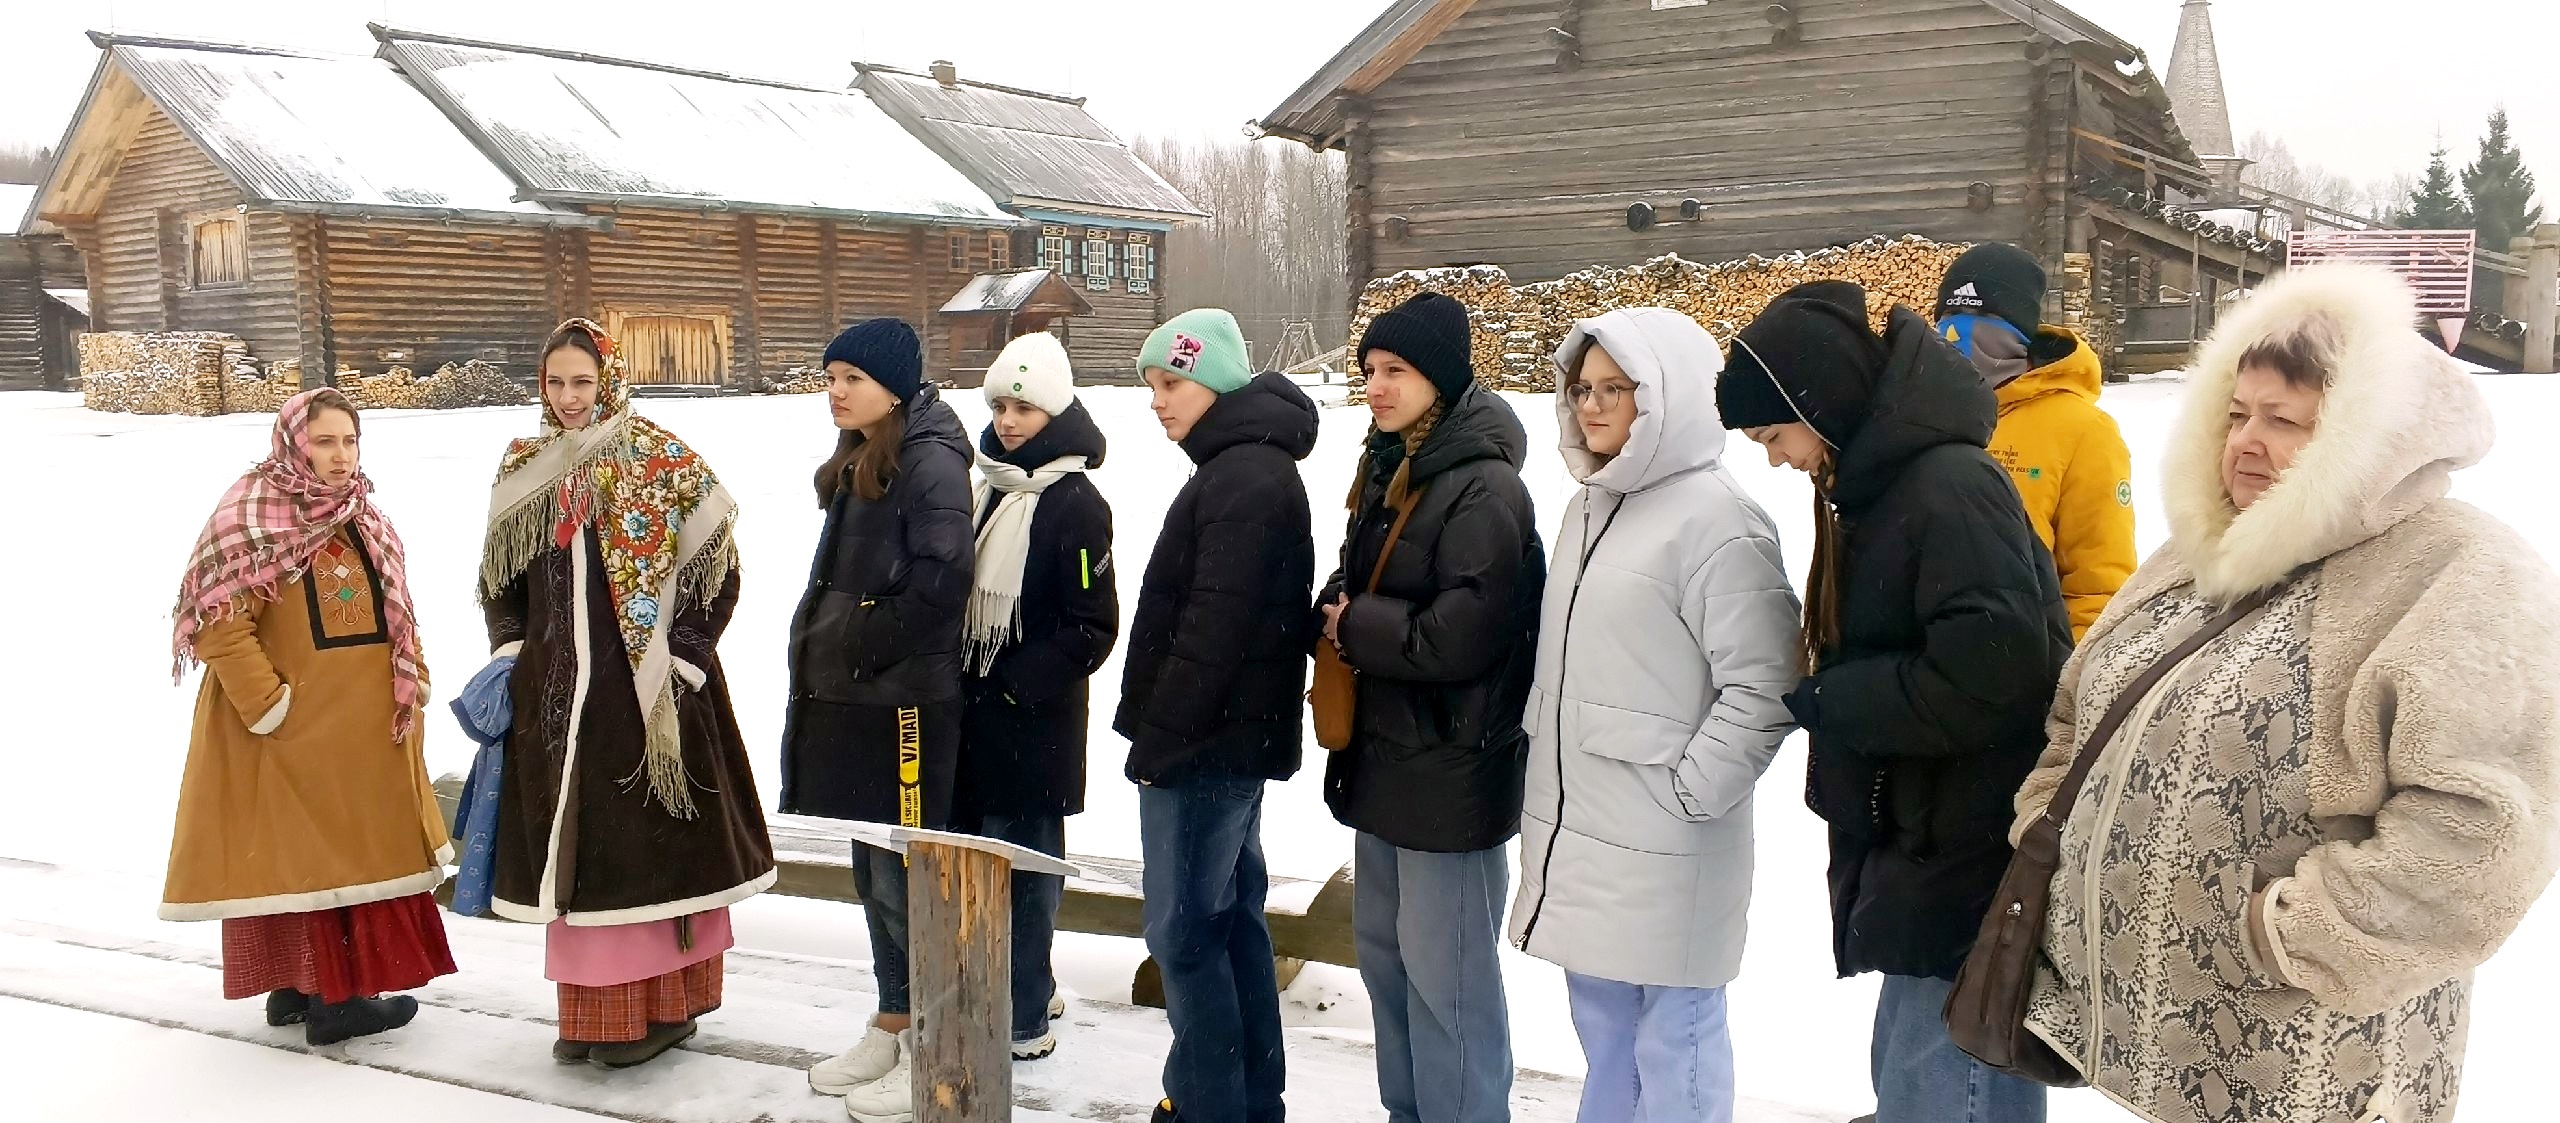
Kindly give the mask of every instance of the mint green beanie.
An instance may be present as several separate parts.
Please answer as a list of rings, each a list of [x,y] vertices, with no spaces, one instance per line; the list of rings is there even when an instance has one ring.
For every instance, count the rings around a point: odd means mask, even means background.
[[[1203,385],[1222,395],[1245,387],[1254,377],[1242,332],[1232,314],[1222,309],[1206,308],[1183,312],[1150,333],[1137,358],[1137,369],[1142,376],[1148,369],[1161,369]]]

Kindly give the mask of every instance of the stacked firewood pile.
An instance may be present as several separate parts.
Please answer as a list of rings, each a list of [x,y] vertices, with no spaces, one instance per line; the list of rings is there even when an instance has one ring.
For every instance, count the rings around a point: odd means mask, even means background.
[[[1786,289],[1814,280],[1846,280],[1862,285],[1869,293],[1869,312],[1879,330],[1895,303],[1925,312],[1932,308],[1944,269],[1968,247],[1913,236],[1898,239],[1874,238],[1853,245],[1771,258],[1759,256],[1706,265],[1667,255],[1627,268],[1594,268],[1548,282],[1513,287],[1503,270],[1490,266],[1409,271],[1378,280],[1365,289],[1349,331],[1354,344],[1373,316],[1424,291],[1442,292],[1467,304],[1474,327],[1474,361],[1479,380],[1500,390],[1552,392],[1555,378],[1550,357],[1574,321],[1626,307],[1668,307],[1690,316],[1724,342]]]
[[[826,388],[827,378],[824,372],[818,368],[806,366],[796,366],[789,369],[778,380],[769,380],[765,392],[779,394],[806,394],[823,392]]]
[[[266,391],[242,340],[227,333],[179,332],[161,333],[89,332],[78,339],[85,407],[106,412],[211,416],[226,412],[226,403],[235,393],[249,400],[263,400]]]
[[[495,364],[476,359],[460,364],[446,364],[428,378],[417,378],[409,367],[393,366],[381,374],[366,376],[348,368],[339,372],[338,387],[360,408],[445,409],[524,404],[532,400],[526,390]]]
[[[238,337],[223,333],[167,332],[92,332],[80,337],[84,406],[95,411],[202,416],[275,411],[302,389],[301,363],[285,358],[260,368]],[[442,367],[431,377],[418,379],[408,367],[394,366],[380,374],[366,375],[352,366],[339,369],[336,384],[358,408],[440,409],[522,404],[533,399],[496,364],[474,360]]]

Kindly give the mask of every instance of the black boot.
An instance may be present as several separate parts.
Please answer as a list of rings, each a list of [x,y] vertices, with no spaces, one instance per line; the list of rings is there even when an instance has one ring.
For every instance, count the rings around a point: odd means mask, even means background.
[[[688,1020],[679,1024],[651,1024],[646,1035],[640,1041],[595,1046],[590,1054],[595,1062],[610,1068],[628,1068],[651,1061],[694,1035],[697,1029],[695,1021]]]
[[[267,996],[265,1018],[270,1027],[282,1027],[304,1022],[311,1003],[310,997],[296,990],[287,988],[273,991]]]
[[[1150,1116],[1150,1123],[1179,1123],[1179,1118],[1170,1099],[1166,1098],[1161,1100]]]
[[[342,1003],[313,1005],[305,1015],[307,1043],[315,1047],[334,1044],[356,1037],[380,1033],[407,1025],[416,1015],[419,1005],[414,998],[405,995],[388,998],[357,998]]]

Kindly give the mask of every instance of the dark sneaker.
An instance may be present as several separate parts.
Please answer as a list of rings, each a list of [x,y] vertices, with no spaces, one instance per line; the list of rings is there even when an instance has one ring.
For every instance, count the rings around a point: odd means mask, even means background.
[[[359,998],[336,1004],[316,1004],[309,1007],[304,1017],[307,1043],[315,1047],[334,1044],[356,1037],[376,1034],[403,1027],[413,1020],[420,1008],[414,998],[404,995],[387,998]]]
[[[304,1023],[311,1001],[310,997],[294,989],[278,989],[267,995],[265,1015],[267,1024],[273,1028]]]
[[[628,1068],[649,1062],[693,1036],[697,1030],[696,1022],[689,1020],[683,1023],[667,1025],[651,1025],[646,1036],[639,1041],[595,1046],[590,1055],[595,1062],[610,1068]]]
[[[551,1054],[555,1062],[562,1064],[577,1064],[589,1061],[596,1046],[590,1043],[573,1041],[564,1039],[556,1039],[552,1045]]]

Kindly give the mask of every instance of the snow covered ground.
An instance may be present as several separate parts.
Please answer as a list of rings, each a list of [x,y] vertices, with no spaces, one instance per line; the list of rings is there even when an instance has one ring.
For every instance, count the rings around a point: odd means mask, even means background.
[[[766,897],[741,907],[729,1002],[679,1058],[623,1075],[552,1065],[537,932],[491,921],[454,921],[459,974],[421,994],[431,1008],[401,1035],[318,1051],[357,1070],[297,1057],[299,1034],[265,1029],[252,1005],[217,1000],[214,925],[165,925],[152,917],[195,689],[168,682],[168,613],[176,568],[215,497],[266,445],[267,417],[159,418],[87,413],[72,394],[0,393],[0,448],[29,493],[16,538],[0,556],[0,586],[14,591],[18,642],[0,645],[10,780],[0,791],[0,1117],[14,1119],[244,1118],[358,1096],[419,1119],[474,1111],[494,1121],[578,1118],[507,1097],[644,1120],[841,1119],[833,1102],[809,1095],[794,1067],[845,1045],[871,1001],[867,946],[852,906]],[[1762,799],[1754,938],[1731,1000],[1745,1118],[1766,1123],[1843,1119],[1869,1108],[1865,1045],[1874,984],[1830,979],[1820,825],[1791,797],[1801,749],[1791,741]],[[808,475],[833,441],[818,398],[647,400],[639,408],[700,447],[740,500],[747,581],[722,657],[770,802],[782,713],[785,633],[819,526]],[[471,593],[488,481],[503,441],[531,429],[531,409],[368,413],[365,464],[405,538],[432,672],[450,690],[480,666],[485,644]],[[1056,1058],[1018,1067],[1019,1119],[1142,1120],[1166,1038],[1160,1014],[1126,1006],[1135,941],[1066,935],[1059,953],[1063,988],[1077,999]],[[2481,976],[2465,1095],[2469,1118],[2544,1116],[2537,1013],[2560,1003],[2560,920],[2544,907]],[[1300,1119],[1375,1119],[1366,1001],[1355,972],[1311,965],[1291,992],[1291,1102]],[[2511,431],[2487,464],[2457,476],[2456,493],[2519,525],[2548,556],[2560,557],[2560,512],[2546,493],[2560,473],[2560,446],[2525,427],[2560,413],[2560,379],[2486,376],[2481,380]],[[1139,562],[1189,464],[1152,423],[1141,390],[1096,387],[1085,394],[1115,443],[1096,479],[1114,505],[1131,601]],[[1524,1120],[1567,1120],[1581,1066],[1556,969],[1505,950]],[[1275,873],[1321,879],[1347,861],[1351,838],[1322,807],[1319,760],[1297,779],[1271,789],[1264,833]],[[1074,851],[1136,857],[1135,794],[1115,767],[1123,744],[1106,729],[1118,662],[1100,674],[1090,811],[1069,826]],[[2111,390],[2106,401],[2135,445],[2143,548],[2162,539],[2154,465],[2180,386],[2149,383]],[[1334,408],[1305,472],[1322,551],[1331,552],[1366,414]],[[1736,475],[1779,520],[1793,571],[1808,562],[1810,492],[1797,475],[1767,468],[1747,446],[1729,451]],[[1550,397],[1515,398],[1532,436],[1529,482],[1550,530],[1572,486],[1551,450],[1556,421]],[[436,720],[427,750],[432,771],[461,770],[470,747],[449,722]],[[2093,1095],[2056,1096],[2060,1123],[2122,1119]],[[974,393],[953,398],[974,432],[986,414]],[[147,1056],[151,1080],[122,1077]]]

